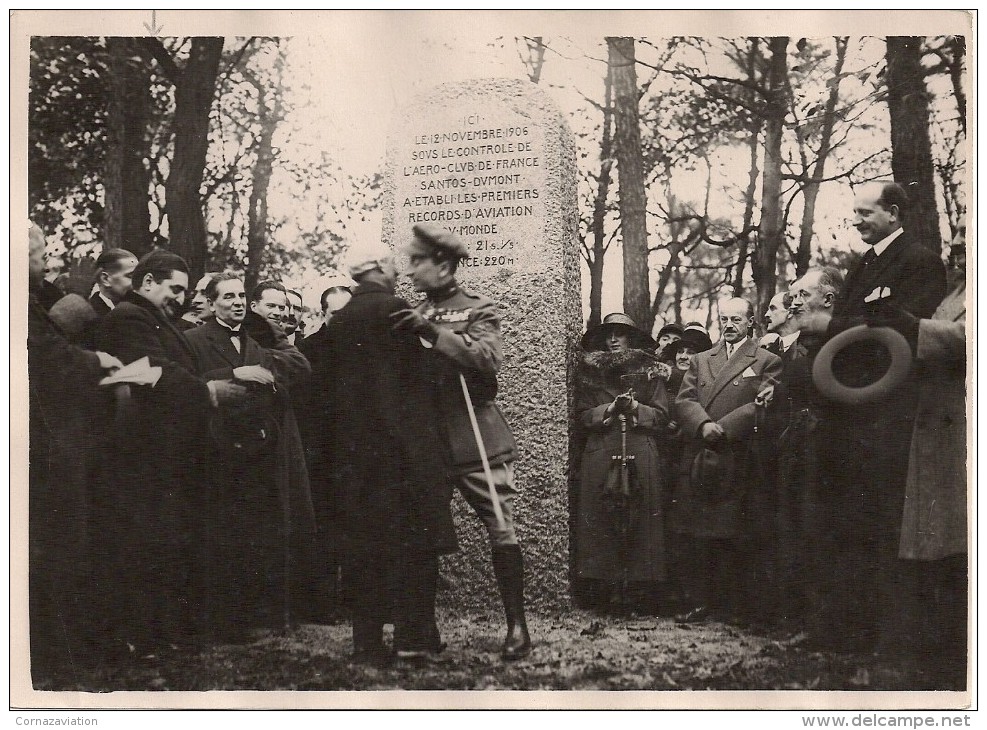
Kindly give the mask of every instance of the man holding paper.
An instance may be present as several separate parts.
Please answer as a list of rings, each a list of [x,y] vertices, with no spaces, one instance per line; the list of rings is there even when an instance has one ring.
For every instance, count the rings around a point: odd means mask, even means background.
[[[204,439],[203,431],[214,406],[244,397],[246,388],[229,380],[206,381],[195,375],[194,353],[170,320],[188,286],[187,264],[178,255],[156,249],[142,258],[132,273],[133,288],[118,305],[104,316],[96,335],[97,346],[128,364],[146,357],[151,367],[162,369],[154,384],[130,386],[130,418],[118,427],[104,459],[99,500],[100,522],[96,531],[102,547],[97,574],[109,649],[143,656],[190,643],[193,635],[193,617],[198,611],[191,586],[194,544],[201,507],[197,468]]]
[[[89,538],[90,488],[96,465],[94,423],[98,422],[96,389],[101,376],[122,366],[118,359],[104,352],[90,351],[71,344],[63,331],[45,311],[41,290],[45,269],[45,239],[40,229],[32,223],[28,231],[29,245],[28,358],[29,407],[29,603],[32,676],[36,686],[55,671],[71,671],[85,663],[88,654],[90,553]]]
[[[233,273],[219,273],[206,284],[205,295],[213,316],[198,327],[183,333],[193,352],[196,373],[207,382],[232,380],[247,387],[247,397],[231,405],[221,404],[211,417],[201,480],[208,492],[205,514],[207,525],[203,541],[208,547],[204,557],[208,570],[208,628],[221,639],[244,639],[247,629],[263,626],[280,629],[286,608],[284,548],[288,530],[283,508],[279,461],[284,402],[278,395],[278,385],[271,352],[261,347],[242,327],[247,309],[243,282]]]
[[[749,513],[749,499],[760,479],[750,447],[759,420],[755,398],[765,386],[775,383],[783,370],[780,358],[761,347],[749,335],[754,323],[753,307],[745,299],[733,298],[720,303],[721,342],[712,349],[697,355],[686,373],[676,401],[677,418],[688,441],[680,471],[676,501],[692,528],[698,560],[690,597],[695,609],[683,618],[696,621],[716,613],[721,618],[737,618],[737,613],[751,606],[747,599],[746,570],[754,516]]]

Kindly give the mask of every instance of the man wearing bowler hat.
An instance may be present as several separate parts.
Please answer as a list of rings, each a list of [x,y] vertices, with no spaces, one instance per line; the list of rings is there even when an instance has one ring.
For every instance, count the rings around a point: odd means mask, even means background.
[[[432,350],[438,374],[439,406],[451,452],[452,474],[461,493],[486,526],[491,541],[493,564],[507,619],[507,635],[501,652],[504,659],[516,659],[529,654],[531,644],[524,613],[522,554],[513,525],[514,464],[518,451],[510,429],[494,400],[497,388],[497,373],[502,360],[502,339],[496,302],[459,286],[455,277],[459,262],[469,256],[465,244],[452,233],[434,226],[420,224],[413,227],[413,239],[404,251],[408,257],[408,274],[416,290],[427,296],[415,309],[406,309],[391,314],[395,331],[409,331],[418,335],[424,347]],[[476,437],[470,407],[473,411],[492,477],[497,504],[493,500]]]

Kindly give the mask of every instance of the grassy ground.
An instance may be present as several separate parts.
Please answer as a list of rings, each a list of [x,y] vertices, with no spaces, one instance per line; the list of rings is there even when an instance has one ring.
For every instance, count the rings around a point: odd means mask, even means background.
[[[683,625],[666,618],[617,618],[575,610],[561,614],[528,617],[536,646],[528,658],[507,664],[497,656],[504,626],[498,614],[440,615],[440,627],[448,648],[436,660],[380,668],[352,662],[349,624],[303,625],[289,633],[261,632],[250,644],[215,646],[199,652],[107,664],[74,679],[57,678],[36,688],[93,691],[130,690],[489,690],[721,690],[779,689],[800,690],[918,690],[935,688],[936,680],[920,667],[885,664],[872,657],[812,652],[799,648],[798,637],[755,635],[721,623]]]

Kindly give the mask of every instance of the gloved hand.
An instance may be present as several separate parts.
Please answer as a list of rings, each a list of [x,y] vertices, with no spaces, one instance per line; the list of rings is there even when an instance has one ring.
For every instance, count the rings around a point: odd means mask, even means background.
[[[762,389],[755,397],[754,401],[755,405],[765,407],[765,408],[770,407],[774,397],[775,388],[773,384],[769,384]]]
[[[248,392],[247,387],[235,383],[229,380],[217,380],[208,382],[208,386],[211,400],[214,406],[236,402],[245,398]]]
[[[887,304],[879,304],[866,311],[864,317],[868,326],[877,327],[889,327],[897,331],[905,337],[914,353],[917,349],[920,320],[909,312],[899,307]]]
[[[243,382],[250,382],[265,385],[270,385],[274,383],[274,377],[270,370],[260,365],[249,365],[238,367],[233,370],[234,379]]]
[[[634,398],[633,394],[629,393],[624,393],[615,398],[611,405],[610,410],[618,414],[629,415],[633,413],[637,408],[638,403]]]
[[[393,332],[409,332],[421,337],[434,344],[438,338],[438,331],[434,324],[424,317],[421,313],[411,309],[401,309],[390,314],[391,328]]]
[[[711,421],[704,424],[701,429],[701,436],[704,442],[710,446],[715,446],[725,439],[726,435],[724,429],[717,423]]]

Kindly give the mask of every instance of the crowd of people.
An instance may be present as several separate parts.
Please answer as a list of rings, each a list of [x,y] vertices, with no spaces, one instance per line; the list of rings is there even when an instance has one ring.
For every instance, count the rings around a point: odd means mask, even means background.
[[[417,225],[406,251],[409,278],[425,299],[415,308],[394,295],[397,272],[392,254],[384,250],[357,252],[349,270],[355,285],[330,287],[322,294],[323,325],[306,339],[298,336],[299,301],[277,281],[262,281],[247,292],[239,274],[207,273],[189,293],[188,265],[173,253],[157,249],[139,259],[123,249],[106,250],[98,259],[91,298],[60,291],[45,279],[45,236],[34,224],[29,228],[30,288],[28,343],[30,399],[30,637],[34,680],[115,658],[139,660],[219,642],[248,641],[258,629],[287,628],[301,621],[332,621],[347,613],[353,621],[354,658],[363,662],[417,661],[444,649],[434,615],[439,555],[458,549],[449,504],[457,489],[487,528],[507,625],[501,656],[509,660],[525,656],[532,648],[524,611],[524,568],[513,520],[515,441],[494,399],[503,349],[496,303],[457,284],[455,275],[466,246],[445,230]],[[384,624],[394,624],[393,645],[385,645]]]
[[[904,190],[894,183],[870,183],[856,190],[853,224],[870,250],[845,273],[831,267],[811,268],[771,300],[759,327],[751,303],[738,297],[719,302],[720,340],[714,347],[702,323],[666,324],[653,339],[624,314],[611,314],[585,333],[576,394],[577,417],[583,447],[575,498],[575,596],[583,606],[609,612],[663,613],[689,623],[714,619],[797,635],[806,647],[877,654],[895,661],[917,661],[938,671],[945,686],[964,687],[967,643],[967,532],[965,358],[965,240],[960,234],[950,246],[951,282],[939,256],[901,226],[908,203]],[[890,327],[908,342],[912,361],[899,368],[871,335]],[[830,341],[835,352],[828,368],[815,368],[817,356]],[[893,368],[901,370],[901,378],[889,380]]]
[[[523,556],[514,527],[516,442],[495,401],[503,348],[497,303],[458,284],[455,272],[468,250],[456,236],[435,226],[416,225],[405,249],[406,274],[423,299],[416,307],[395,295],[396,259],[384,249],[354,255],[349,271],[356,285],[330,287],[321,295],[323,325],[302,339],[298,319],[301,299],[274,280],[246,289],[239,274],[207,273],[190,292],[187,263],[164,249],[139,258],[118,248],[99,255],[91,297],[63,293],[44,280],[44,234],[33,224],[29,230],[31,284],[28,338],[30,405],[30,605],[32,666],[36,676],[113,657],[137,659],[215,642],[245,641],[258,629],[351,616],[355,659],[375,663],[426,658],[444,649],[434,610],[440,556],[458,549],[449,504],[458,490],[486,528],[507,626],[501,656],[514,660],[532,651],[525,615]],[[604,611],[665,613],[687,623],[713,619],[800,631],[808,646],[932,661],[953,685],[965,677],[967,580],[964,244],[958,237],[951,249],[952,289],[940,258],[901,227],[908,197],[892,182],[859,187],[852,221],[870,250],[849,272],[813,267],[771,301],[760,338],[753,305],[740,297],[720,301],[718,343],[700,323],[668,324],[653,338],[625,314],[611,314],[584,334],[574,402],[579,448],[573,504],[574,597],[582,605]],[[827,343],[861,327],[900,332],[913,355],[907,374],[894,387],[861,403],[831,398],[819,384],[814,361]],[[865,389],[888,370],[886,352],[865,339],[838,352],[824,378]],[[394,624],[393,645],[385,644],[384,625]]]

